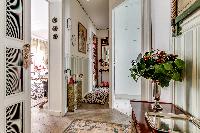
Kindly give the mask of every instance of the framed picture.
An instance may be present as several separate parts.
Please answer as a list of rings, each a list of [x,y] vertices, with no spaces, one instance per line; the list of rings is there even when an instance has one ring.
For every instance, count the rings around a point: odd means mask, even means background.
[[[83,53],[86,54],[86,50],[87,36],[87,30],[79,21],[78,26],[78,51]]]

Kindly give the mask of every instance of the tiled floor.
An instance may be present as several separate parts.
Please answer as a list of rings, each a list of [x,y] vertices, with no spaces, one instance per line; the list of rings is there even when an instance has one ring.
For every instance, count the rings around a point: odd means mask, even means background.
[[[131,117],[132,111],[131,105],[130,104],[130,100],[128,99],[115,99],[114,104],[114,108],[119,111],[122,112],[122,113],[127,115]]]
[[[32,108],[32,133],[62,133],[70,124],[74,119],[84,119],[100,121],[123,124],[130,124],[130,116],[123,114],[116,110],[108,109],[108,106],[106,105],[103,106],[101,105],[83,104],[81,108],[73,113],[66,113],[68,114],[64,117],[56,117],[48,115],[48,113],[43,109],[39,109],[38,107]]]

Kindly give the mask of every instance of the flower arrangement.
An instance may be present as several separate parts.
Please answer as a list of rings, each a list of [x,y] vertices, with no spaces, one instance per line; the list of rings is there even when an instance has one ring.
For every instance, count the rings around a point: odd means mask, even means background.
[[[149,52],[146,52],[142,57],[142,54],[139,54],[137,59],[132,61],[132,67],[130,68],[131,76],[135,81],[137,81],[139,77],[143,77],[147,79],[151,79],[154,82],[158,83],[159,86],[164,87],[168,87],[171,80],[178,81],[182,81],[183,77],[183,72],[185,64],[186,63],[182,60],[177,58],[179,56],[172,54],[168,54],[164,51],[157,50],[153,50]]]

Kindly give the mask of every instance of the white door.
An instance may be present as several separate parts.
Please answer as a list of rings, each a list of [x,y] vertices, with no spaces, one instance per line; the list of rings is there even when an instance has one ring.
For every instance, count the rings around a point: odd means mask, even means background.
[[[113,26],[114,24],[113,33],[113,40],[114,44],[113,47],[115,68],[114,71],[114,78],[115,97],[118,98],[125,98],[132,99],[136,98],[137,99],[141,97],[141,85],[140,79],[137,83],[130,77],[130,73],[129,68],[130,70],[132,60],[137,58],[138,55],[141,51],[141,36],[140,38],[141,30],[141,19],[140,21],[141,15],[141,4],[140,0],[125,0],[125,1],[113,10]]]
[[[30,60],[29,47],[31,45],[26,45],[28,47],[24,47],[26,44],[30,44],[31,38],[31,28],[30,24],[31,18],[31,5],[30,0],[0,0],[0,83],[0,133],[31,133],[31,122],[30,99],[30,68],[28,65]]]

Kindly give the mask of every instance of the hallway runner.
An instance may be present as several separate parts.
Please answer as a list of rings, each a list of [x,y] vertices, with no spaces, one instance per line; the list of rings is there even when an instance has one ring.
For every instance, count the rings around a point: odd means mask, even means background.
[[[88,120],[75,119],[67,128],[63,133],[131,133],[131,127],[130,125],[126,125],[111,123],[103,122]]]

